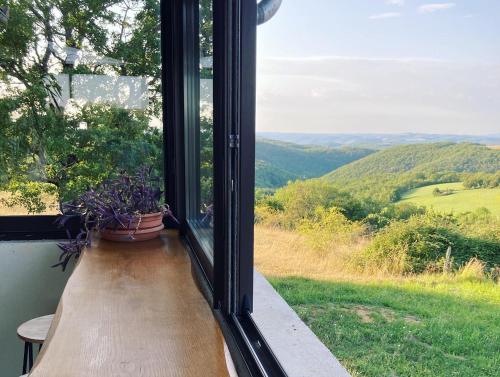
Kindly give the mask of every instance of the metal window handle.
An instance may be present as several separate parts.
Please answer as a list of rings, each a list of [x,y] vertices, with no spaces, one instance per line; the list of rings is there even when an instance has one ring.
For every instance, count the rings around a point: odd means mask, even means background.
[[[277,12],[281,5],[282,0],[261,0],[257,5],[257,24],[260,25],[266,22],[272,18]]]

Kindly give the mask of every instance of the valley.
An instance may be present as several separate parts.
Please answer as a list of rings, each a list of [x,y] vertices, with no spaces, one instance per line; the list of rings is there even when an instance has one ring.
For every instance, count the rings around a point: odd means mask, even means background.
[[[487,345],[500,343],[500,331],[497,314],[500,306],[500,150],[479,144],[449,141],[377,147],[370,153],[321,175],[321,170],[312,171],[309,179],[288,179],[286,184],[265,190],[257,189],[255,213],[255,267],[266,276],[277,290],[349,371],[354,376],[380,376],[384,375],[428,377],[457,375],[471,377],[496,375],[499,355]]]

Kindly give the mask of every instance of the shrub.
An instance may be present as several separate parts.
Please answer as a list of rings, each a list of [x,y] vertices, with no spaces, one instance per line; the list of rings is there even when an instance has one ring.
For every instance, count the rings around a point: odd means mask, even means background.
[[[500,172],[492,173],[479,172],[477,173],[473,173],[465,174],[463,178],[463,183],[464,187],[468,189],[487,188],[494,188],[500,186]]]
[[[277,190],[274,195],[259,199],[256,212],[256,219],[270,225],[278,225],[288,229],[294,229],[304,220],[310,220],[316,217],[316,208],[335,208],[350,220],[358,220],[362,219],[375,209],[376,204],[368,201],[364,201],[354,198],[348,193],[340,190],[324,180],[316,179],[291,182],[286,186]]]
[[[353,243],[359,237],[365,233],[365,227],[359,222],[350,221],[338,208],[327,208],[319,207],[315,210],[313,219],[303,220],[299,226],[299,230],[302,234],[306,235],[311,245],[316,249],[322,251],[327,251],[334,245]]]
[[[490,240],[468,234],[460,229],[461,225],[455,217],[430,213],[425,215],[413,216],[407,220],[393,222],[375,236],[372,242],[359,257],[357,261],[358,265],[365,268],[380,268],[395,274],[419,273],[435,268],[436,264],[440,264],[444,257],[449,245],[452,249],[452,255],[455,268],[462,265],[474,257],[480,259],[490,266],[500,265],[500,242],[494,239]]]
[[[27,209],[28,213],[34,214],[44,212],[47,208],[47,204],[43,196],[44,194],[53,197],[57,197],[57,187],[50,183],[29,181],[27,182],[10,182],[6,190],[10,192],[10,197],[0,199],[0,205],[4,205],[8,207],[12,207],[19,206]]]
[[[392,204],[385,207],[378,213],[373,213],[368,215],[363,221],[368,225],[374,230],[379,230],[388,225],[395,220],[406,220],[415,215],[422,215],[426,213],[426,208],[421,206],[417,206],[413,204],[409,203],[400,203],[396,204]]]

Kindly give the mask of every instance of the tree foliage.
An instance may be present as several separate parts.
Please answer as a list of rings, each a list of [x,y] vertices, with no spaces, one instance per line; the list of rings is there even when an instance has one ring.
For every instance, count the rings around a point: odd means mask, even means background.
[[[159,0],[9,0],[10,16],[7,24],[0,25],[0,189],[11,189],[19,201],[30,199],[24,193],[32,194],[34,185],[43,193],[56,188],[61,199],[67,199],[100,182],[114,172],[131,169],[146,163],[161,171],[161,133],[150,123],[153,116],[161,116]],[[61,91],[54,76],[60,73],[83,73],[146,76],[148,80],[150,106],[144,111],[119,109],[104,105],[73,106],[72,111],[60,108],[55,98]],[[82,60],[77,66],[71,56],[79,51],[92,56],[110,57],[125,63],[118,65],[102,65],[98,59]],[[29,210],[44,210],[39,206],[31,206]]]
[[[374,152],[373,150],[362,148],[333,148],[310,146],[306,146],[264,139],[257,139],[256,144],[256,157],[257,161],[256,170],[256,187],[265,188],[277,188],[285,185],[289,181],[319,177],[338,168],[351,162],[364,157]]]

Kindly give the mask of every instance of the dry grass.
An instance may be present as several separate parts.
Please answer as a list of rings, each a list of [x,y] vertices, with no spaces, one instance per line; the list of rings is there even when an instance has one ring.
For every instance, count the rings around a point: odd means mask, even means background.
[[[367,241],[362,238],[351,244],[340,244],[332,245],[328,251],[320,251],[312,247],[306,237],[299,233],[269,227],[261,225],[255,225],[255,266],[264,275],[277,277],[300,276],[320,280],[338,279],[340,277],[351,278],[353,273],[349,268],[349,262],[353,255],[364,247]]]
[[[315,249],[308,238],[298,232],[293,232],[263,225],[255,225],[255,268],[266,276],[274,278],[297,277],[323,281],[353,282],[362,283],[415,283],[432,286],[439,284],[451,284],[461,281],[488,281],[492,280],[486,272],[484,262],[473,258],[457,272],[446,274],[431,272],[416,274],[398,275],[382,269],[375,270],[371,269],[360,270],[359,266],[355,267],[353,262],[369,241],[365,238],[359,237],[356,242],[349,244],[332,244],[328,251]]]
[[[7,192],[0,192],[0,216],[17,215],[30,215],[26,208],[19,206],[8,207],[2,203],[2,199],[8,199],[11,194]],[[53,215],[59,213],[59,205],[57,199],[54,195],[46,194],[42,194],[42,200],[47,204],[47,209],[41,213],[37,213],[37,215]]]
[[[462,279],[467,280],[484,280],[486,276],[485,271],[485,263],[476,258],[472,258],[458,271],[457,276]]]

